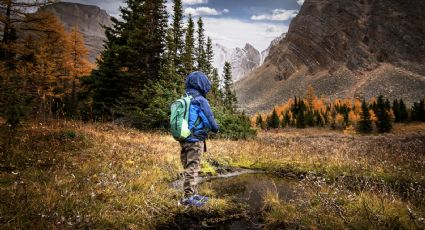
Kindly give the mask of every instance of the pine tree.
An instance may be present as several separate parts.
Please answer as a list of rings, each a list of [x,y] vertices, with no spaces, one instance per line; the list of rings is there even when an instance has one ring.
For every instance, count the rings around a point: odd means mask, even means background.
[[[274,108],[272,113],[270,119],[271,128],[279,128],[280,120],[275,108]]]
[[[184,52],[183,61],[185,72],[185,76],[189,74],[194,71],[194,59],[195,61],[194,52],[195,45],[194,42],[194,23],[191,15],[189,15],[187,29],[186,27],[185,43],[185,47]]]
[[[419,121],[424,122],[425,120],[425,99],[424,99],[417,102],[415,102],[412,108],[412,120],[415,121]]]
[[[184,74],[183,58],[184,52],[184,38],[183,17],[184,19],[183,12],[183,8],[182,1],[180,0],[174,0],[173,13],[172,31],[173,43],[172,41],[173,46],[171,52],[174,63],[173,63],[177,73],[179,75],[183,78],[185,77]]]
[[[305,122],[305,116],[306,106],[304,102],[304,100],[299,100],[298,105],[298,110],[296,116],[296,127],[299,128],[304,128],[306,127]]]
[[[377,128],[380,133],[390,132],[392,128],[391,120],[390,117],[389,112],[387,109],[388,106],[384,99],[382,95],[378,97],[378,99],[375,112],[378,119],[376,123]]]
[[[282,128],[285,128],[289,126],[290,122],[289,110],[288,112],[287,110],[283,117],[282,122]]]
[[[399,103],[397,99],[396,98],[393,102],[393,104],[392,109],[394,114],[395,120],[396,123],[400,122],[400,113],[399,111],[400,107]]]
[[[225,62],[223,73],[224,85],[224,97],[223,101],[226,108],[232,111],[235,111],[237,102],[235,93],[233,87],[232,73],[231,66],[229,62]]]
[[[363,100],[361,109],[362,109],[360,121],[359,121],[357,129],[358,129],[358,132],[363,133],[371,133],[373,130],[371,116],[370,114],[368,105],[367,105],[365,100]]]
[[[149,128],[163,126],[166,122],[166,112],[168,105],[163,100],[163,94],[169,94],[172,89],[170,85],[164,83],[171,76],[166,76],[163,70],[166,46],[167,17],[164,0],[128,0],[126,7],[121,8],[122,21],[113,18],[113,27],[106,30],[107,40],[105,49],[102,54],[102,59],[98,62],[99,68],[92,75],[87,84],[92,91],[93,105],[95,111],[101,118],[112,119],[116,117],[123,116],[134,125],[141,128]]]
[[[212,86],[211,88],[211,92],[208,96],[213,106],[217,107],[222,105],[223,103],[223,93],[221,92],[220,85],[220,81],[218,72],[217,68],[214,68],[211,75],[211,82]]]
[[[214,60],[214,54],[213,50],[212,41],[210,37],[208,37],[205,52],[205,65],[203,70],[202,71],[206,73],[209,77],[211,81],[212,79],[212,74],[213,68],[212,64]]]
[[[202,17],[199,17],[197,23],[198,28],[197,31],[197,47],[196,52],[197,66],[198,70],[204,71],[205,73],[207,64],[206,61],[206,52],[204,47],[205,47],[204,23],[203,22]]]
[[[402,99],[400,99],[398,111],[399,117],[399,121],[402,122],[406,122],[408,119],[408,114],[405,103],[404,102]]]

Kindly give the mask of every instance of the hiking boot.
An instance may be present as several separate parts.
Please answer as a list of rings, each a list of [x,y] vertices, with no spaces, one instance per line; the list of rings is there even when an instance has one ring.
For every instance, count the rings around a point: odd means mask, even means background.
[[[209,199],[208,197],[197,194],[195,194],[194,196],[193,194],[193,199],[204,202],[206,203]]]
[[[199,199],[199,197],[195,198],[196,196],[194,195],[187,198],[183,198],[180,202],[182,205],[189,206],[201,207],[205,205],[206,201],[205,199],[203,200]]]

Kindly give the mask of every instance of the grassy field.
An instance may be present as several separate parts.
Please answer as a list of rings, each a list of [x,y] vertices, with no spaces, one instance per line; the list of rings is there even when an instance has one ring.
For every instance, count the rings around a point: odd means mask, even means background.
[[[178,178],[182,169],[179,162],[179,145],[166,133],[148,133],[109,124],[84,124],[76,122],[56,122],[27,124],[21,130],[8,149],[8,163],[0,162],[0,229],[55,228],[84,228],[145,229],[173,227],[173,223],[178,223],[188,216],[195,215],[200,223],[207,224],[220,222],[245,215],[244,207],[234,203],[231,199],[209,190],[201,191],[214,198],[205,207],[198,209],[189,209],[176,205],[182,193],[170,187],[170,183]],[[304,191],[289,202],[283,202],[273,190],[269,191],[264,198],[265,205],[261,214],[265,228],[370,228],[417,229],[425,227],[425,125],[421,124],[397,125],[393,134],[365,136],[324,129],[285,130],[260,133],[256,139],[242,141],[212,140],[208,142],[208,153],[204,154],[203,172],[207,174],[215,174],[224,168],[249,168],[262,169],[279,176],[299,179],[299,189]]]

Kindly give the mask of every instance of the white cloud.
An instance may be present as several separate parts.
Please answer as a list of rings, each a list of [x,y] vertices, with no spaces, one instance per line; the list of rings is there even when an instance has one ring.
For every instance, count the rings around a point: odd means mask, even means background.
[[[303,4],[305,0],[297,0],[297,2],[299,5],[303,5]]]
[[[208,0],[183,0],[182,3],[186,5],[191,5],[204,4],[208,3]]]
[[[251,20],[262,20],[281,21],[285,21],[295,17],[298,13],[298,10],[294,10],[278,9],[274,9],[271,14],[253,15],[251,18]]]
[[[288,26],[281,23],[278,24],[258,22],[254,23],[241,21],[236,19],[222,18],[204,18],[205,29],[207,36],[211,37],[214,43],[218,43],[230,48],[239,47],[244,47],[246,43],[249,43],[259,50],[261,51],[267,48],[270,44],[272,40],[288,30]]]
[[[193,16],[215,16],[220,15],[223,13],[227,13],[230,11],[226,9],[222,11],[220,11],[214,8],[206,7],[199,7],[195,8],[189,7],[184,10],[185,14],[187,15],[191,14]]]

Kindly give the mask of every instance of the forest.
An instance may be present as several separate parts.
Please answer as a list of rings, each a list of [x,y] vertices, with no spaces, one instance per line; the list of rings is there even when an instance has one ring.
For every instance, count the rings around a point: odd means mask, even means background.
[[[184,82],[187,75],[195,70],[204,71],[212,83],[212,89],[208,99],[216,112],[218,121],[223,127],[230,123],[236,124],[236,129],[223,129],[220,135],[233,138],[245,138],[256,134],[250,127],[249,118],[237,110],[237,101],[233,86],[231,65],[227,62],[219,77],[219,70],[212,67],[213,52],[211,39],[205,37],[205,30],[201,16],[195,24],[190,14],[186,23],[183,18],[183,6],[178,0],[174,6],[173,15],[167,15],[165,8],[165,1],[127,1],[127,7],[121,9],[122,21],[112,17],[113,27],[105,29],[107,38],[105,49],[97,59],[96,65],[90,63],[87,56],[88,52],[78,26],[67,32],[57,17],[50,13],[28,13],[32,8],[41,6],[50,2],[22,3],[18,1],[5,1],[6,16],[2,19],[4,30],[1,42],[1,66],[2,79],[0,101],[0,114],[10,126],[13,133],[23,121],[30,119],[42,120],[55,119],[69,119],[86,121],[117,122],[143,130],[167,129],[170,104],[175,100],[184,95],[185,87]],[[169,16],[173,20],[168,23]]]

